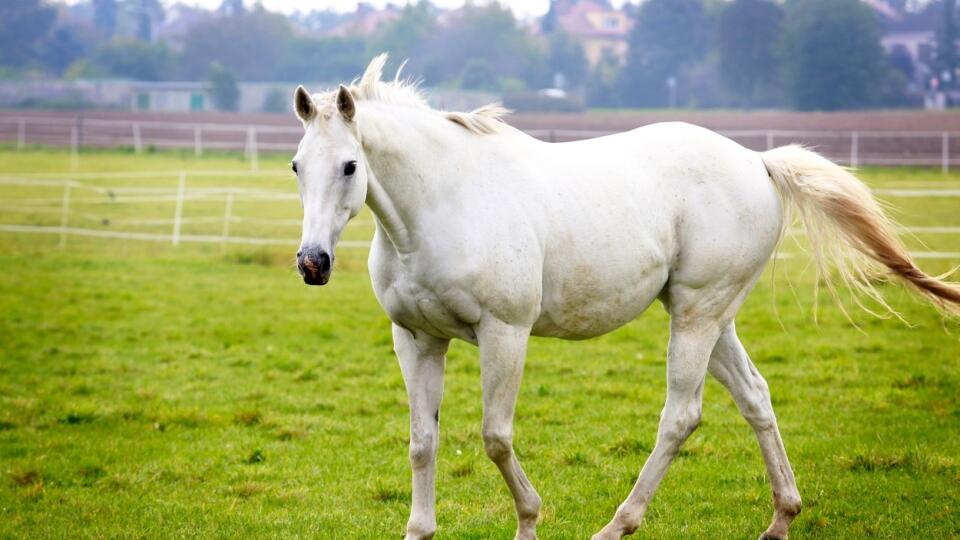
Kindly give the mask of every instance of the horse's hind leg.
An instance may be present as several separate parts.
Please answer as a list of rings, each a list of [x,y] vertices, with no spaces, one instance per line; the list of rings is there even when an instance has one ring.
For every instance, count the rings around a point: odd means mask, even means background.
[[[692,317],[678,316],[672,308],[671,333],[668,354],[667,377],[668,386],[666,403],[662,412],[655,445],[627,499],[621,504],[611,522],[592,538],[596,540],[616,540],[635,531],[639,526],[646,508],[669,466],[678,453],[682,445],[697,427],[700,420],[703,385],[707,370],[709,358],[723,326],[714,317],[698,316]]]
[[[709,372],[730,391],[742,414],[754,430],[761,449],[772,488],[775,511],[772,523],[760,539],[786,539],[789,525],[801,510],[801,500],[778,428],[776,419],[771,403],[767,383],[755,368],[737,336],[733,322],[723,332],[712,354],[709,365]]]

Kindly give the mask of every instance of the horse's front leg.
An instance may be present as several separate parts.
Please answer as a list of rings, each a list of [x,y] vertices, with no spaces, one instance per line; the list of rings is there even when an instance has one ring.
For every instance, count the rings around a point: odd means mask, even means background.
[[[514,498],[518,519],[516,540],[532,540],[536,538],[536,525],[541,504],[541,499],[526,477],[514,452],[512,442],[514,409],[522,377],[527,344],[530,333],[530,328],[513,326],[496,320],[485,320],[478,330],[483,399],[483,425],[482,432],[486,453],[499,469]]]
[[[436,530],[435,501],[435,490],[436,456],[439,439],[439,409],[442,396],[445,356],[450,340],[440,340],[422,333],[414,333],[397,325],[393,325],[394,346],[408,393],[410,410],[410,434],[409,453],[412,470],[412,508],[406,531],[406,540],[432,539]]]

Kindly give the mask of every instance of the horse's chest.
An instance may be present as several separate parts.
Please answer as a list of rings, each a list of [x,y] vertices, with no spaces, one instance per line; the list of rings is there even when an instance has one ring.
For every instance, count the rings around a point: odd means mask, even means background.
[[[399,264],[391,261],[376,269],[371,268],[375,291],[384,310],[392,321],[407,328],[422,330],[437,337],[459,338],[473,343],[476,339],[472,326],[479,320],[479,307],[472,296],[457,288],[444,287],[430,281],[428,277],[409,273]]]

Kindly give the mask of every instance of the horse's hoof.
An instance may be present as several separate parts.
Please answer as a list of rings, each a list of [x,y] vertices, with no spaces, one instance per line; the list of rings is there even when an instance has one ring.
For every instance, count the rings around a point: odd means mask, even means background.
[[[759,540],[787,540],[787,538],[769,534],[768,533],[764,533],[760,536]]]

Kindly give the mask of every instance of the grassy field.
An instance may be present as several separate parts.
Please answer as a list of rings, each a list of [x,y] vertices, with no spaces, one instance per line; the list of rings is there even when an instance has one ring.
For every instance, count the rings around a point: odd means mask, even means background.
[[[225,195],[210,188],[237,187],[230,236],[276,238],[277,246],[113,239],[61,235],[0,232],[0,538],[211,537],[399,538],[410,499],[405,390],[391,349],[389,324],[372,295],[362,248],[340,249],[332,283],[325,288],[306,288],[292,268],[300,211],[284,156],[262,158],[257,175],[236,156],[83,154],[77,174],[70,174],[70,156],[55,151],[0,152],[0,224],[59,227],[64,187],[50,180],[73,178],[68,226],[90,230],[170,234],[179,170],[189,170],[182,235],[222,235]],[[805,505],[791,538],[960,538],[960,326],[945,321],[898,286],[884,286],[911,325],[854,314],[858,331],[824,295],[816,325],[811,312],[813,287],[802,258],[778,262],[777,280],[763,278],[738,318],[739,333],[768,382]],[[516,448],[545,505],[539,534],[545,539],[584,539],[604,525],[628,491],[653,442],[665,390],[666,315],[658,307],[621,330],[582,344],[533,339],[517,415]],[[756,538],[771,515],[770,494],[753,434],[722,387],[710,379],[706,386],[703,421],[666,477],[637,538]],[[438,470],[439,538],[513,538],[513,502],[482,447],[479,371],[475,348],[456,342],[449,352]],[[894,198],[898,219],[910,226],[960,226],[960,198]],[[864,170],[862,176],[877,188],[960,188],[960,174],[945,177],[935,170]],[[960,235],[926,232],[908,241],[915,250],[960,252]],[[365,212],[346,233],[350,240],[369,240],[373,224]],[[930,272],[946,272],[960,260],[922,260]],[[237,171],[204,177],[196,171]]]

